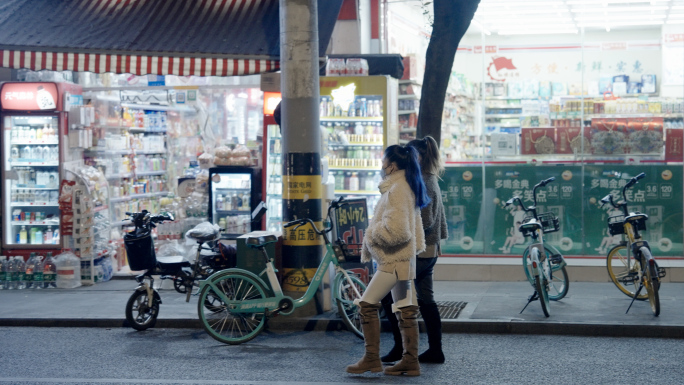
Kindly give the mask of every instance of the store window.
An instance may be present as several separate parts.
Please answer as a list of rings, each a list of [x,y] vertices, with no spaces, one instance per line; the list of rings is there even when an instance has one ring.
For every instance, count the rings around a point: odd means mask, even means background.
[[[647,5],[624,1],[611,1],[601,4],[585,1],[554,1],[517,3],[494,1],[483,1],[457,52],[447,97],[442,132],[442,150],[448,165],[442,184],[450,237],[443,245],[444,254],[455,256],[474,254],[499,256],[520,255],[527,241],[516,229],[524,215],[518,206],[503,207],[512,196],[520,196],[526,206],[532,204],[532,188],[538,182],[552,176],[557,179],[539,191],[537,206],[540,212],[551,212],[560,218],[560,231],[548,235],[546,240],[565,254],[581,256],[603,255],[621,240],[609,234],[606,223],[612,209],[600,206],[600,199],[607,194],[618,195],[628,179],[644,171],[647,177],[627,192],[630,210],[649,214],[648,239],[656,256],[681,257],[683,249],[682,140],[684,99],[684,8],[659,0]]]

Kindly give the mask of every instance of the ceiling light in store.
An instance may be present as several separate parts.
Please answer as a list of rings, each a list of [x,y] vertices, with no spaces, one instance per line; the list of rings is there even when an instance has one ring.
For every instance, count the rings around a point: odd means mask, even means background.
[[[673,24],[684,24],[684,19],[676,19],[674,20],[668,20],[666,24],[670,25]]]
[[[665,23],[661,20],[662,21],[655,21],[633,22],[620,22],[618,21],[606,23],[592,22],[594,23],[580,23],[580,26],[585,27],[598,27],[600,28],[606,26],[614,27],[635,26],[661,25]]]
[[[552,0],[554,1],[547,0],[531,1],[533,0],[525,1],[489,1],[483,0],[479,7],[482,8],[487,8],[514,7],[523,7],[540,6],[547,7],[551,5],[563,5],[561,0]]]
[[[649,0],[600,0],[601,4],[618,4],[639,3],[644,3]],[[571,5],[594,5],[600,1],[598,0],[570,0],[565,3]],[[663,3],[670,1],[671,0],[651,0],[649,3],[654,4],[658,2]]]
[[[668,16],[664,14],[654,15],[632,14],[634,15],[620,15],[598,16],[585,16],[577,17],[576,20],[578,22],[593,21],[604,21],[602,20],[615,21],[640,20],[644,20],[645,18],[656,19],[663,19]]]
[[[667,10],[670,8],[667,6],[644,6],[642,7],[601,7],[579,8],[572,8],[570,12],[577,13],[590,13],[608,11],[612,13],[617,12],[639,12],[652,11]]]
[[[500,35],[533,35],[554,34],[577,34],[579,30],[575,29],[550,29],[546,30],[540,29],[533,30],[502,30],[497,33]]]

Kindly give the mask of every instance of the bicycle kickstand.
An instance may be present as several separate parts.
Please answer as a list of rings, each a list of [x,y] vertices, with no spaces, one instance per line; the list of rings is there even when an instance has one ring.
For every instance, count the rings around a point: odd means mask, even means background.
[[[644,287],[643,282],[641,282],[639,287],[637,291],[636,291],[634,296],[625,314],[627,314],[629,311],[636,298],[639,296],[640,292],[643,288]]]
[[[526,304],[519,314],[522,314],[526,308],[530,303],[539,299],[539,296],[536,290],[535,290],[532,295],[529,296],[527,304]]]

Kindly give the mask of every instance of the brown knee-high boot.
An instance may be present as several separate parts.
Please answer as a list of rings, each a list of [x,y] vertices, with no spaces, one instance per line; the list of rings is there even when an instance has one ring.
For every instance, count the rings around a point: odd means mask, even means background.
[[[417,318],[418,306],[407,306],[401,308],[401,312],[397,312],[404,350],[402,359],[396,365],[384,368],[384,374],[389,375],[398,375],[405,374],[409,376],[416,376],[420,375],[420,365],[418,359],[419,332]]]
[[[357,363],[346,367],[346,371],[349,373],[359,374],[367,371],[376,372],[382,371],[382,364],[379,355],[380,333],[380,326],[378,314],[381,304],[372,304],[362,301],[359,304],[362,324],[361,325],[364,336],[365,348],[365,354]]]

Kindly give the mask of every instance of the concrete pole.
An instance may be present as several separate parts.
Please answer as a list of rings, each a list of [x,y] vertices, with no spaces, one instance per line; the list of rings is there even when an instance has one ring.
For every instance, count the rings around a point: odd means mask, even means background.
[[[320,229],[322,214],[321,210],[322,190],[319,119],[319,56],[317,0],[279,0],[280,10],[280,56],[282,101],[281,114],[283,161],[283,222],[310,217]],[[322,241],[307,225],[295,231],[293,227],[283,230],[283,291],[294,298],[301,297],[312,282],[321,257]],[[318,299],[299,309],[296,314],[302,316],[322,313],[321,303]]]

